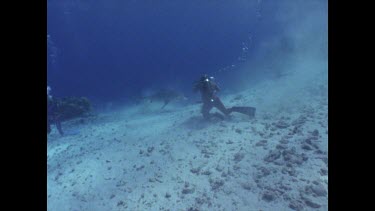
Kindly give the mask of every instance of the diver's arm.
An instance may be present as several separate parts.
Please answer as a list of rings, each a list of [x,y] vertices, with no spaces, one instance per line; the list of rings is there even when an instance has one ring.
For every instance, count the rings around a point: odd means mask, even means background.
[[[220,91],[220,90],[219,86],[215,83],[213,83],[213,87],[216,92]]]

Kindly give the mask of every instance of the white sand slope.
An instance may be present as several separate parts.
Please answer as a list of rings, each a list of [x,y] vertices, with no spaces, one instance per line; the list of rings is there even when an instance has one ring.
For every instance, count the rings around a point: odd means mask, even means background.
[[[256,118],[251,119],[241,114],[233,113],[231,120],[204,122],[200,114],[200,105],[178,106],[168,105],[164,111],[159,110],[160,106],[156,104],[127,108],[120,112],[102,115],[84,122],[74,121],[62,123],[66,131],[79,129],[80,133],[59,137],[54,127],[52,133],[48,138],[48,182],[48,211],[80,210],[97,211],[124,210],[277,210],[328,210],[328,154],[328,120],[327,79],[318,75],[313,81],[311,76],[309,82],[302,82],[300,87],[291,87],[288,82],[294,78],[283,78],[278,81],[269,81],[234,95],[220,96],[226,106],[248,105],[257,107]]]

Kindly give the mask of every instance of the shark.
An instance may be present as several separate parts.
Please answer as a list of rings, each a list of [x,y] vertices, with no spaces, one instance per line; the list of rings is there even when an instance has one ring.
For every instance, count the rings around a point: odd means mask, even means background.
[[[181,93],[171,89],[161,89],[163,90],[159,90],[152,94],[144,97],[139,98],[142,100],[147,100],[151,103],[155,101],[158,102],[162,102],[164,103],[161,109],[163,109],[172,101],[176,101],[187,100],[187,98]]]

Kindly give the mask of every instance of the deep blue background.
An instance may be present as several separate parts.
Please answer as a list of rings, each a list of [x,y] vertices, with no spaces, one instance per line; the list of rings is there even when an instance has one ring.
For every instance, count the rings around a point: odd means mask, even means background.
[[[219,69],[236,63],[238,57],[242,55],[242,43],[252,36],[252,42],[246,59],[250,59],[260,53],[257,43],[282,34],[284,24],[275,17],[276,12],[280,7],[282,1],[265,1],[260,5],[251,0],[215,1],[211,0],[169,1],[154,1],[96,0],[76,1],[66,0],[62,1],[52,0],[48,2],[47,30],[53,44],[48,46],[48,55],[53,47],[57,49],[54,65],[50,55],[47,64],[48,82],[55,96],[86,96],[96,101],[122,101],[140,93],[147,88],[172,87],[185,91],[187,95],[191,94],[191,84],[203,73],[212,73],[220,80],[230,81],[231,76],[237,72],[218,73]],[[261,12],[261,17],[257,16],[257,12]]]

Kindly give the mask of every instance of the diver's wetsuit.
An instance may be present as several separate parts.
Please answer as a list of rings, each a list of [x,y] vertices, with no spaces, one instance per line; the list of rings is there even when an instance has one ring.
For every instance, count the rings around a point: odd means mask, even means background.
[[[61,124],[59,116],[57,112],[58,110],[58,105],[55,100],[51,99],[53,98],[47,95],[47,133],[48,135],[51,131],[51,129],[50,125],[55,122],[57,129],[61,136],[62,135],[64,134],[61,127]]]
[[[235,106],[230,108],[226,108],[221,101],[215,94],[216,92],[220,90],[216,83],[215,82],[211,80],[209,80],[213,78],[206,75],[203,75],[199,81],[197,81],[194,87],[194,92],[200,91],[203,104],[201,112],[203,116],[205,119],[209,119],[211,116],[209,112],[213,107],[215,107],[227,116],[232,112],[236,112],[241,113],[247,115],[251,118],[255,116],[255,114],[256,108],[247,106]],[[219,119],[224,119],[224,116],[219,113],[215,113],[211,115],[214,116],[221,118]]]
[[[194,92],[200,91],[203,104],[201,111],[202,114],[205,119],[209,119],[210,117],[209,111],[214,107],[215,107],[227,116],[231,113],[231,109],[227,109],[221,101],[215,94],[216,92],[220,90],[216,83],[208,79],[209,78],[202,77],[201,80],[196,83],[194,88]],[[218,113],[214,113],[213,116],[216,116],[222,119],[225,117]]]

